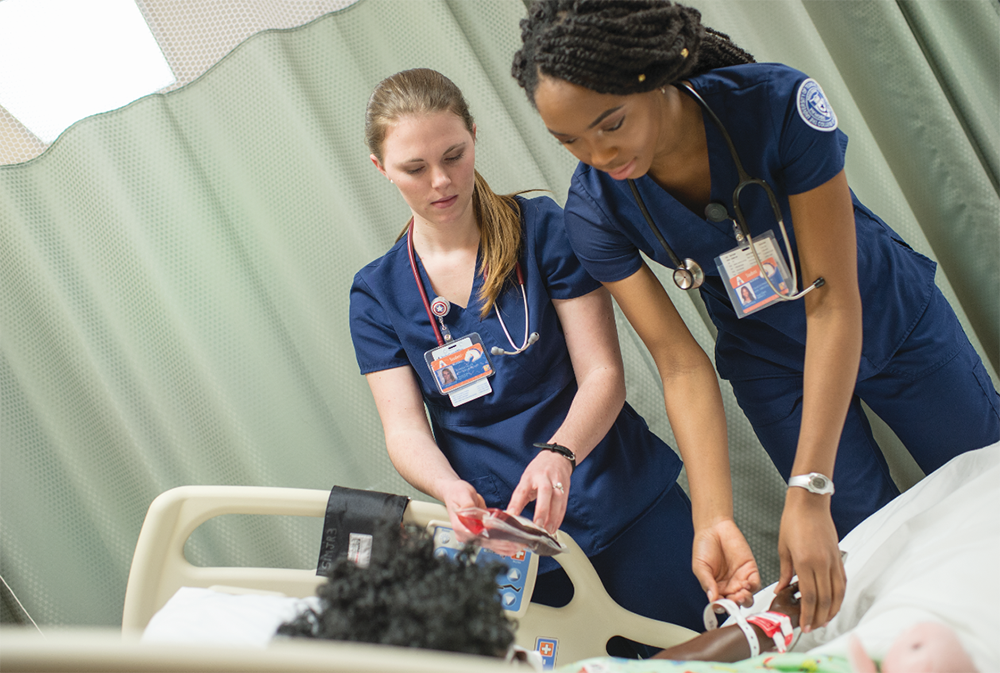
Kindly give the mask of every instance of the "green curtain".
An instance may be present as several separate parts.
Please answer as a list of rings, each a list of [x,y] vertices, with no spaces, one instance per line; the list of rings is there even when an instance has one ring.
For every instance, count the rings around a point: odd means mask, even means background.
[[[358,374],[347,326],[348,290],[355,271],[388,249],[409,213],[394,189],[371,167],[362,137],[364,105],[375,82],[400,69],[421,66],[442,70],[464,90],[478,122],[478,167],[498,192],[545,187],[562,203],[575,162],[547,133],[508,72],[525,6],[516,0],[366,0],[299,28],[261,33],[249,39],[197,80],[179,89],[76,123],[39,157],[0,170],[0,575],[40,625],[119,625],[129,564],[146,509],[156,494],[182,484],[244,484],[328,489],[335,484],[421,496],[399,478],[386,457],[380,423],[363,377]],[[851,140],[847,173],[857,193],[921,251],[941,261],[938,280],[996,374],[998,280],[997,115],[997,10],[992,0],[905,3],[700,0],[705,19],[764,60],[788,62],[820,80]],[[189,543],[188,555],[196,563],[312,567],[319,549],[319,523],[234,516],[204,525]],[[776,536],[783,486],[724,382],[738,518],[758,556],[766,582],[777,578]],[[662,408],[662,394],[647,352],[619,316],[629,400],[669,444],[673,439]],[[699,300],[667,287],[697,339],[711,353],[713,336]],[[921,476],[889,433],[880,428],[897,479],[905,486]],[[0,620],[25,620],[7,589],[0,586]]]

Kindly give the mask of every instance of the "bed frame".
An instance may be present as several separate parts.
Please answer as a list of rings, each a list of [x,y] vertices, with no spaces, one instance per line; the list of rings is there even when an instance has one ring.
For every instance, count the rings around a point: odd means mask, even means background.
[[[181,586],[212,588],[233,592],[268,591],[296,597],[311,596],[325,579],[315,575],[315,570],[235,567],[196,567],[184,557],[184,544],[195,529],[209,519],[226,514],[238,514],[325,517],[329,492],[321,490],[232,486],[185,486],[166,491],[152,502],[140,533],[127,584],[122,625],[124,634],[137,634]],[[540,637],[556,643],[556,666],[590,657],[605,655],[608,640],[617,635],[663,648],[684,642],[697,634],[687,628],[642,617],[620,607],[609,597],[587,557],[570,536],[560,530],[559,539],[569,550],[555,557],[574,584],[574,597],[565,607],[555,608],[526,602],[518,615],[517,644],[533,651]],[[411,500],[404,514],[404,521],[424,526],[448,525],[447,511],[441,505]],[[530,594],[538,563],[533,563],[525,596]]]

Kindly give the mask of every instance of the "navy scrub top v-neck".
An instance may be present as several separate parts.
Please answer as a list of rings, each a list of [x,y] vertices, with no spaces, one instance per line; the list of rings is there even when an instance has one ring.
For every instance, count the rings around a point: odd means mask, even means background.
[[[779,64],[749,64],[716,69],[688,80],[726,126],[747,173],[768,182],[778,199],[797,262],[798,258],[787,195],[806,192],[827,182],[843,169],[848,137],[837,128],[819,128],[799,112],[799,100],[813,81],[797,70]],[[695,258],[707,275],[700,292],[719,334],[716,345],[716,366],[723,379],[745,380],[804,370],[806,327],[804,301],[780,302],[738,320],[713,259],[737,246],[731,221],[714,223],[686,208],[646,175],[635,182],[659,231],[680,258]],[[858,273],[863,305],[863,345],[859,376],[861,380],[881,371],[916,324],[933,295],[935,263],[912,250],[896,233],[852,194],[857,236]],[[582,163],[574,173],[565,210],[566,227],[574,249],[586,269],[597,279],[607,283],[629,277],[641,267],[640,251],[671,269],[674,265],[649,228],[626,183]],[[711,201],[725,204],[730,214],[734,213],[732,194],[739,180],[734,162],[719,130],[705,117],[711,176]],[[752,236],[772,229],[787,260],[787,253],[773,214],[762,189],[752,186],[745,188],[740,199]],[[802,286],[815,279],[801,279]]]
[[[549,198],[518,199],[524,231],[521,264],[525,278],[531,330],[541,338],[522,354],[490,356],[497,374],[489,379],[493,392],[455,408],[448,396],[439,394],[424,359],[425,351],[438,346],[411,269],[405,235],[386,254],[357,273],[351,291],[350,314],[352,338],[362,374],[404,366],[415,369],[436,441],[456,472],[482,495],[489,507],[506,508],[525,468],[538,452],[531,444],[547,441],[564,420],[577,389],[568,349],[552,300],[572,299],[601,287],[580,265],[566,238],[561,208]],[[566,514],[561,529],[569,533],[589,557],[604,549],[625,529],[644,514],[674,485],[682,464],[678,456],[649,430],[644,420],[626,403],[610,431],[574,472]],[[467,308],[453,305],[445,321],[455,340],[478,332],[488,353],[494,346],[511,349],[494,310],[481,320],[478,293],[483,281],[478,273]],[[496,303],[515,342],[523,333],[524,307],[519,287],[511,282]],[[430,298],[434,296],[432,286],[418,259],[421,280]],[[530,504],[524,515],[533,516]]]

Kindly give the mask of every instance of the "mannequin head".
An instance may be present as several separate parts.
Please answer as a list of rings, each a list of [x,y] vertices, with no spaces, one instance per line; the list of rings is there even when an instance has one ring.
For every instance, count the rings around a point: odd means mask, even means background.
[[[921,622],[903,631],[896,639],[883,659],[879,668],[867,654],[856,636],[851,636],[849,657],[852,668],[859,673],[944,673],[973,673],[977,670],[968,654],[963,647],[954,630],[948,626],[937,622]]]

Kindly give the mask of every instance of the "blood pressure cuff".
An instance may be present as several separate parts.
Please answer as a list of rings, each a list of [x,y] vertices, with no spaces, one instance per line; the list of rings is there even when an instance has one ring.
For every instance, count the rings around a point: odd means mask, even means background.
[[[359,490],[334,486],[330,494],[326,511],[316,575],[329,576],[337,559],[347,557],[364,568],[369,564],[374,537],[380,524],[384,522],[401,523],[404,511],[409,501],[409,497],[364,490]]]

